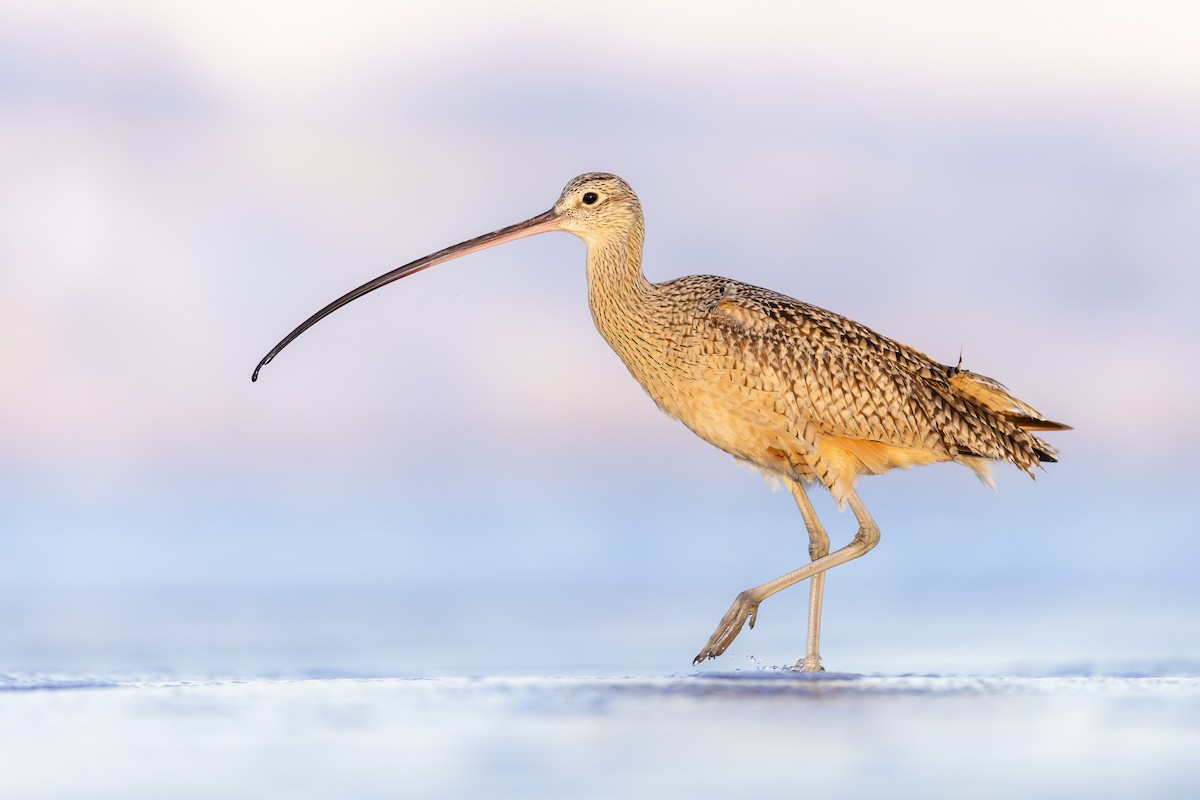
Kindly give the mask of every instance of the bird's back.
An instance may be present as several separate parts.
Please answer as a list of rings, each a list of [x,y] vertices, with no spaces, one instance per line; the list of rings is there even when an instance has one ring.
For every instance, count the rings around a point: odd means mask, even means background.
[[[607,338],[660,407],[711,443],[766,470],[822,482],[839,498],[859,474],[877,474],[895,468],[952,460],[972,468],[986,481],[990,461],[1007,461],[1028,472],[1041,461],[1054,460],[1055,450],[1029,431],[1067,428],[1048,420],[990,378],[948,366],[845,317],[775,292],[715,276],[700,274],[653,285],[646,319],[628,321],[635,331]]]

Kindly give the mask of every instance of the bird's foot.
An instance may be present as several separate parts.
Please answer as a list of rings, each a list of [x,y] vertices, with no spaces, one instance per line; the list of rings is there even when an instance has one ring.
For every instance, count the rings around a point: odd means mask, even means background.
[[[752,597],[749,591],[743,591],[737,597],[731,607],[724,616],[702,651],[693,659],[693,664],[697,664],[706,659],[715,658],[723,653],[738,635],[744,624],[748,622],[751,630],[755,624],[759,600]]]
[[[820,672],[825,670],[821,663],[819,656],[807,656],[797,662],[793,668],[794,671],[809,672]]]

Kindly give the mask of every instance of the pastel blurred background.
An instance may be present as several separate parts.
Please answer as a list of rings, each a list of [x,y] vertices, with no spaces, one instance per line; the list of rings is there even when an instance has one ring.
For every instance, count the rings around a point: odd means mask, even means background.
[[[0,3],[0,673],[170,671],[230,674],[654,674],[684,671],[736,593],[806,561],[805,528],[790,498],[661,415],[594,331],[586,305],[582,244],[568,235],[537,237],[434,269],[358,301],[309,331],[250,384],[252,367],[292,327],[344,291],[417,256],[546,210],[569,177],[590,170],[616,171],[637,188],[647,215],[646,273],[655,281],[690,273],[722,273],[833,309],[941,359],[994,377],[1073,432],[1051,436],[1063,456],[1035,481],[1003,467],[993,494],[967,470],[946,465],[862,481],[860,492],[884,531],[876,552],[829,575],[823,653],[830,668],[863,672],[1168,671],[1200,660],[1200,541],[1196,514],[1200,217],[1200,12],[1190,3],[531,3],[49,2]],[[802,586],[773,598],[716,669],[790,664],[802,654],[807,593]],[[853,518],[817,500],[836,543],[853,535]]]

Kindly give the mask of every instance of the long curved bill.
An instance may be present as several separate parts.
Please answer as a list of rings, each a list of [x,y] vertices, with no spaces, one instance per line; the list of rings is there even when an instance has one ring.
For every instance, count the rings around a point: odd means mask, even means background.
[[[325,317],[354,300],[390,283],[441,263],[491,247],[521,238],[559,229],[561,217],[552,209],[530,219],[460,243],[421,258],[384,274],[364,284],[330,303],[307,319],[284,338],[261,360],[254,370],[251,380],[256,382],[260,369],[269,363],[289,344],[309,328]]]

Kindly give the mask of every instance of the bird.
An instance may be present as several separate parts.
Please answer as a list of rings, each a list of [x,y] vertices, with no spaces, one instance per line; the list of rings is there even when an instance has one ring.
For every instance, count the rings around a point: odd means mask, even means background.
[[[1035,477],[1035,467],[1057,460],[1057,451],[1035,433],[1071,429],[1048,419],[992,378],[955,366],[949,366],[846,317],[774,291],[714,275],[695,275],[654,283],[643,274],[644,215],[638,197],[625,179],[598,171],[581,175],[568,182],[551,209],[527,220],[456,244],[387,272],[334,300],[291,331],[257,364],[251,380],[289,344],[325,316],[376,289],[444,262],[521,238],[554,231],[573,233],[587,245],[586,269],[588,302],[595,327],[658,407],[706,441],[786,485],[797,504],[809,536],[809,561],[777,578],[740,592],[692,663],[721,656],[747,624],[753,629],[761,602],[804,579],[810,582],[805,654],[792,668],[803,673],[823,671],[820,643],[823,592],[827,571],[870,552],[880,540],[880,529],[855,489],[858,477],[940,462],[961,463],[992,487],[991,464],[1007,462]],[[831,552],[829,538],[807,493],[814,486],[829,491],[840,510],[848,505],[859,525],[852,541]]]

